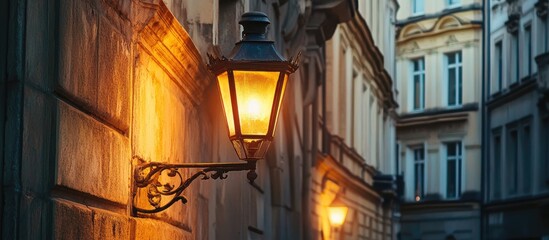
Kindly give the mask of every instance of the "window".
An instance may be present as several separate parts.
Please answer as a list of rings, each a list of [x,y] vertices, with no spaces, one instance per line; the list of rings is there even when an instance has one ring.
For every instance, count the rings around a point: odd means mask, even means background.
[[[448,7],[456,7],[460,5],[460,0],[447,0],[447,3]]]
[[[412,0],[412,15],[420,15],[424,13],[424,7],[423,0]]]
[[[495,65],[496,63],[495,70],[495,78],[497,81],[497,88],[498,92],[502,90],[503,76],[503,65],[502,46],[502,42],[500,41],[495,44]]]
[[[506,167],[506,176],[507,182],[506,187],[508,195],[513,195],[517,193],[518,179],[518,133],[517,129],[510,129],[508,133],[507,144]]]
[[[541,171],[539,175],[541,176],[541,183],[540,185],[545,187],[547,189],[549,186],[549,117],[545,117],[542,121],[542,131],[540,134],[540,143],[541,155],[540,159],[542,159],[542,161],[540,165],[543,166]]]
[[[448,106],[457,106],[462,104],[462,61],[461,52],[455,52],[453,53],[449,53],[445,55],[446,59],[447,70],[447,74],[448,98],[447,100]]]
[[[459,198],[461,193],[462,157],[462,151],[461,142],[453,142],[449,143],[446,143],[446,155],[447,163],[446,196],[449,199],[454,199]]]
[[[501,196],[501,188],[500,184],[501,178],[501,137],[498,133],[494,133],[493,139],[492,170],[492,180],[491,178],[492,185],[491,183],[492,189],[492,198],[495,199],[499,199]]]
[[[425,157],[424,150],[423,146],[418,148],[413,149],[414,165],[414,191],[415,201],[419,201],[423,198],[424,194],[424,189],[425,167]]]
[[[542,42],[544,45],[544,47],[540,49],[546,50],[543,52],[545,52],[549,51],[549,23],[547,23],[549,17],[546,16],[545,19],[542,19],[542,23],[541,26],[542,26],[544,30],[543,31],[545,40],[543,41],[539,41]]]
[[[537,18],[540,19],[540,25],[541,31],[540,29],[541,34],[537,34],[539,38],[540,48],[538,49],[542,50],[538,52],[540,53],[544,53],[548,51],[549,39],[549,30],[547,27],[547,18]]]
[[[425,72],[424,59],[420,58],[412,61],[413,68],[412,79],[412,84],[413,110],[422,110],[424,107],[424,99],[425,77]]]
[[[531,146],[531,134],[530,125],[524,125],[522,129],[521,149],[522,153],[522,167],[521,165],[522,171],[522,175],[521,179],[523,180],[522,185],[522,192],[525,194],[529,194],[531,191],[531,182],[532,174],[531,167],[532,169],[531,156],[532,149]]]
[[[510,79],[510,83],[517,83],[520,78],[520,67],[519,62],[520,64],[519,57],[519,48],[520,50],[519,39],[518,34],[513,34],[511,39],[512,49],[511,55],[512,55],[511,59],[512,63],[512,67],[511,71],[512,71]]]
[[[533,48],[532,39],[531,26],[529,25],[525,27],[524,38],[525,44],[524,61],[526,66],[525,67],[526,76],[531,76],[533,67],[532,60],[533,56],[532,51],[533,51],[532,46]]]

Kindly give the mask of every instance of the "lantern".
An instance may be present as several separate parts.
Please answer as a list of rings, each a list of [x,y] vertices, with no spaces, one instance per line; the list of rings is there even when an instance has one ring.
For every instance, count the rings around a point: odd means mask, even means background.
[[[344,222],[345,221],[348,209],[348,207],[342,206],[339,206],[335,207],[328,207],[328,215],[330,224],[334,227],[338,227],[342,225]]]
[[[289,75],[296,71],[299,56],[295,59],[286,60],[275,50],[274,42],[266,39],[266,30],[270,22],[266,14],[259,12],[249,12],[242,15],[240,23],[243,27],[243,39],[235,45],[229,57],[216,58],[209,55],[210,61],[209,68],[216,75],[225,116],[227,121],[229,138],[233,145],[239,158],[243,160],[256,160],[264,158],[267,150],[273,138]]]

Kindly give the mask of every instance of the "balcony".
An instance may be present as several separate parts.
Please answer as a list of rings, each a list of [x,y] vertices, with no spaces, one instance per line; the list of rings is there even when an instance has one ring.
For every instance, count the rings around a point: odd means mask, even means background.
[[[375,189],[384,199],[388,200],[397,199],[399,195],[399,189],[401,189],[403,184],[398,182],[397,176],[382,173],[367,163],[366,159],[356,152],[356,150],[347,145],[342,137],[330,133],[323,125],[321,121],[319,121],[320,129],[324,133],[325,143],[324,155],[336,162],[339,167],[343,169],[346,174],[358,180],[369,187]],[[388,204],[393,201],[387,201]]]

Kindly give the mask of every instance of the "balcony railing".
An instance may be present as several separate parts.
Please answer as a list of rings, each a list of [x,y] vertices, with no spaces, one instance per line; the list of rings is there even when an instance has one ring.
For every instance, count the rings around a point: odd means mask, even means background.
[[[329,131],[322,123],[322,121],[318,121],[320,126],[319,130],[324,132],[320,135],[325,137],[326,149],[319,149],[324,153],[329,155],[335,160],[339,163],[353,175],[361,179],[372,186],[374,181],[373,177],[380,173],[372,166],[367,164],[365,159],[352,148],[347,145],[342,137],[332,134]]]

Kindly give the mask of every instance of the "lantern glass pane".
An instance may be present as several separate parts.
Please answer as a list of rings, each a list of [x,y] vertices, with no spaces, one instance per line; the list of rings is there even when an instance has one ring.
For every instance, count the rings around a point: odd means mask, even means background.
[[[235,135],[235,129],[233,111],[231,101],[230,91],[228,79],[228,72],[224,72],[217,76],[218,82],[219,87],[223,103],[223,106],[225,114],[227,121],[229,131],[229,135],[231,136]]]
[[[234,71],[234,77],[240,123],[241,131],[242,135],[267,135],[276,89],[276,87],[280,72],[256,71]]]
[[[283,100],[283,99],[285,92],[286,85],[288,78],[288,74],[284,74],[283,83],[280,95],[277,112],[276,111],[275,122],[273,132],[273,137],[275,132],[281,107]]]

